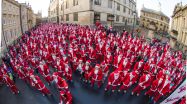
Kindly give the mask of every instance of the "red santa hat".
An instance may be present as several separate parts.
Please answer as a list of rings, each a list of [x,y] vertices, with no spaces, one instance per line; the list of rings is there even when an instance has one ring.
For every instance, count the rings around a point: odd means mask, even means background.
[[[82,62],[84,60],[81,58],[80,57],[79,62]]]
[[[106,65],[104,61],[100,64],[103,66]]]
[[[100,65],[98,64],[97,63],[95,67],[98,68],[99,68]]]
[[[90,64],[92,62],[89,60],[87,60],[86,63]]]
[[[59,73],[58,72],[54,72],[52,76],[55,77],[59,76]]]

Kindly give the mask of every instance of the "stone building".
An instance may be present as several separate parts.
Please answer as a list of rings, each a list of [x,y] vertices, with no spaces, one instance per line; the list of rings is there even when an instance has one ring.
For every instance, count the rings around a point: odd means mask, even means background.
[[[59,11],[58,13],[59,9],[59,6],[58,8],[59,2],[61,0],[50,0],[50,4],[48,10],[48,21],[51,22],[59,22]]]
[[[42,21],[42,13],[41,12],[37,12],[39,13],[35,14],[36,20],[36,25],[39,25]]]
[[[59,22],[76,23],[78,23],[84,25],[92,25],[96,23],[98,21],[104,24],[109,25],[132,25],[134,20],[134,12],[136,12],[136,1],[132,0],[57,0],[52,0],[49,7],[49,19],[52,17],[59,17]],[[55,6],[52,4],[54,4],[58,1],[59,3],[60,4]],[[59,10],[59,15],[57,15],[57,10]],[[57,7],[58,7],[58,9],[54,9]]]
[[[178,5],[177,3],[174,9],[172,17],[171,32],[170,44],[173,48],[177,49],[176,48],[182,49],[184,53],[186,53],[187,55],[187,4],[183,6],[182,3],[178,3]]]
[[[28,31],[28,26],[27,13],[27,4],[26,3],[22,3],[21,6],[21,25],[22,33],[25,33],[23,32]]]
[[[2,52],[6,47],[6,43],[8,45],[10,44],[21,35],[21,30],[20,13],[20,5],[17,1],[13,0],[2,0],[2,32],[1,38],[0,42],[1,40],[0,48]]]
[[[2,31],[0,41],[0,57],[5,50],[6,48],[6,44],[7,46],[11,44],[12,44],[14,40],[15,40],[20,36],[26,31],[30,29],[34,26],[33,22],[34,20],[33,16],[34,14],[31,7],[27,4],[23,3],[18,3],[17,1],[13,0],[2,0]]]
[[[170,21],[169,17],[168,17],[162,12],[161,11],[161,10],[158,11],[146,8],[143,6],[141,10],[140,17],[140,26],[144,28],[151,29],[150,27],[154,26],[154,30],[152,31],[164,32],[168,32],[169,26],[169,21]]]
[[[30,30],[33,26],[33,19],[34,13],[30,5],[28,5],[27,10],[27,15],[28,29]]]

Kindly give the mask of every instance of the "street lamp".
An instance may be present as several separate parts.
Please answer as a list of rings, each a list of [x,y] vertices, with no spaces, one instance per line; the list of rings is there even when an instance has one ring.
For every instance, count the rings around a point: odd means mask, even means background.
[[[133,11],[134,21],[133,20],[133,25],[132,34],[131,34],[133,38],[134,36],[133,33],[134,35],[134,30],[135,20],[136,16],[135,18],[136,14],[136,11]]]

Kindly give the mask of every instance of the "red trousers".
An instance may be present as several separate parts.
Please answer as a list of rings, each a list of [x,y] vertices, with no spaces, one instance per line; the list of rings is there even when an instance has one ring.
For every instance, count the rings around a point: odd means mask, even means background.
[[[122,90],[126,91],[130,86],[126,86],[122,85],[120,88],[121,92]]]
[[[16,86],[15,85],[11,85],[11,87],[10,88],[13,93],[14,94],[18,94],[19,91],[18,90]]]
[[[107,90],[111,89],[109,88],[112,87],[112,90],[116,90],[117,86],[109,85],[109,83],[106,87]]]
[[[45,87],[45,88],[39,91],[41,92],[43,92],[41,93],[48,95],[46,94],[51,94],[49,90]]]
[[[97,82],[97,86],[100,87],[101,87],[102,83],[102,81],[95,81],[93,78],[91,81],[91,86],[94,86],[94,83]]]
[[[146,92],[145,91],[145,95],[153,96],[155,92],[150,89]]]
[[[52,80],[51,76],[46,76],[45,79],[46,80],[48,84],[50,84]]]
[[[66,74],[65,75],[66,79],[70,81],[72,81],[72,75]]]
[[[154,95],[154,101],[157,102],[162,95],[157,91],[156,92]]]
[[[135,89],[134,88],[132,92],[135,93],[140,94],[140,91],[144,90],[142,89],[144,88],[138,85]]]

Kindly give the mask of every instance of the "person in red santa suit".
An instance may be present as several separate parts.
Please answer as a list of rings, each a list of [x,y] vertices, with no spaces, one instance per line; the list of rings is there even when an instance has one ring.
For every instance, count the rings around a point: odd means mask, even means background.
[[[30,59],[31,64],[35,69],[39,63],[38,59],[35,57],[31,58]]]
[[[153,96],[154,94],[157,90],[157,89],[161,84],[163,80],[163,78],[158,78],[160,79],[156,79],[152,82],[151,87],[145,94],[146,95]]]
[[[78,72],[79,70],[79,72],[82,76],[83,72],[83,68],[84,64],[82,58],[80,58],[79,61],[79,63],[76,69]]]
[[[134,71],[136,71],[136,70],[140,73],[141,73],[143,69],[144,63],[143,58],[141,61],[137,62],[136,63],[134,66]]]
[[[137,93],[137,96],[139,96],[140,92],[141,91],[145,89],[150,86],[151,80],[152,82],[151,75],[150,73],[144,73],[140,78],[140,79],[137,86],[133,89],[132,94],[133,95],[135,93]]]
[[[126,92],[130,86],[136,83],[138,79],[139,75],[138,71],[131,71],[133,72],[128,72],[124,78],[122,80],[122,84],[119,89],[118,92],[123,91],[124,91],[125,94]]]
[[[50,91],[49,91],[39,77],[32,74],[30,77],[30,84],[34,87],[41,92],[42,92],[43,96],[47,95],[51,95]]]
[[[118,53],[120,54],[116,56],[115,55],[113,65],[116,70],[118,67],[119,67],[123,60],[122,59],[123,56],[122,53]]]
[[[168,96],[166,95],[170,92],[171,86],[170,88],[170,83],[171,83],[169,75],[166,75],[164,78],[164,79],[160,85],[158,87],[156,93],[154,93],[154,102],[157,102],[161,96]]]
[[[144,64],[143,71],[144,72],[149,72],[150,70],[150,63],[148,61]]]
[[[72,96],[70,92],[71,91],[65,91],[61,90],[60,93],[60,103],[58,104],[72,104]]]
[[[23,80],[23,81],[27,82],[26,76],[26,72],[25,74],[23,70],[22,71],[23,68],[21,66],[17,68],[17,72],[19,79]]]
[[[121,71],[117,70],[116,70],[110,74],[108,78],[108,83],[105,89],[105,91],[109,90],[110,88],[111,87],[112,87],[112,91],[113,93],[116,89],[118,85],[119,87],[121,80]]]
[[[6,73],[0,72],[1,73],[2,73],[2,78],[4,83],[5,81],[5,84],[9,87],[10,87],[11,90],[13,94],[18,94],[19,92],[19,91],[14,82],[13,83],[13,79],[12,81],[9,76],[6,74],[8,73]]]
[[[76,54],[74,54],[72,60],[71,58],[70,63],[72,67],[73,71],[76,71],[77,65],[78,67],[79,62],[78,57],[77,59]]]
[[[96,60],[96,55],[97,57],[96,53],[96,49],[95,51],[91,45],[89,48],[89,58],[94,64]]]
[[[107,65],[111,65],[112,63],[112,59],[113,59],[110,49],[108,49],[106,53],[106,57],[105,55],[104,61],[105,61]]]
[[[103,81],[104,83],[104,81],[107,77],[109,72],[109,66],[107,65],[106,64],[104,61],[101,63],[101,68],[103,71],[104,76]]]
[[[68,57],[65,55],[63,55],[63,62],[67,63],[68,61]]]
[[[56,83],[57,87],[60,91],[63,90],[68,91],[68,85],[66,81],[62,78],[60,77],[58,72],[54,72],[52,76],[53,77],[53,81]]]
[[[72,82],[72,70],[69,66],[68,63],[65,63],[64,73],[64,77],[65,76],[67,80]]]
[[[131,67],[130,62],[129,63],[128,58],[127,58],[123,59],[123,60],[118,69],[122,71],[123,70],[129,71]]]
[[[44,60],[42,62],[41,60],[39,67],[38,65],[38,70],[40,74],[44,77],[48,84],[49,86],[52,80],[51,75],[50,77],[50,72],[48,71],[50,71],[48,66],[47,65]]]
[[[90,66],[91,61],[89,60],[87,60],[85,65],[83,67],[84,77],[84,81],[87,82],[88,82],[89,78],[89,74],[92,69],[91,64]]]
[[[103,73],[101,69],[100,68],[99,64],[98,64],[94,67],[96,68],[93,68],[89,74],[90,75],[88,75],[91,80],[91,86],[94,86],[95,81],[96,82],[99,88],[101,87],[103,78]]]

